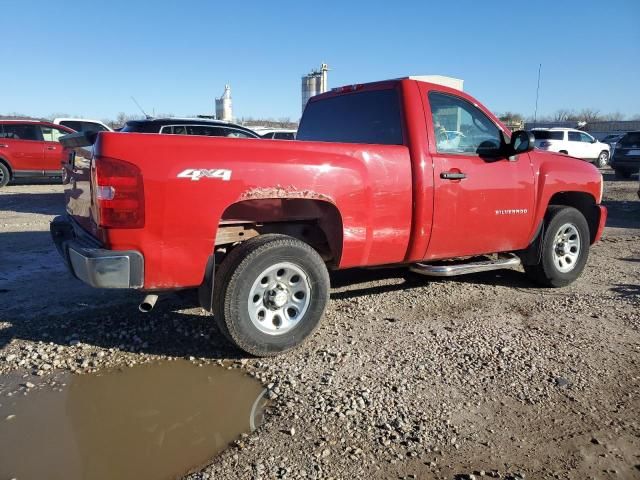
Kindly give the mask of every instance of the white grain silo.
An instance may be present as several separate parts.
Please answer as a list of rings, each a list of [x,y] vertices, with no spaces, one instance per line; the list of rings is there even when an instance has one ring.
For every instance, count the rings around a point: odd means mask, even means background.
[[[327,73],[329,69],[327,64],[322,64],[319,70],[313,70],[308,74],[302,77],[301,89],[302,99],[301,105],[303,111],[309,99],[310,98],[315,95],[326,92],[328,89],[328,84]]]
[[[230,85],[226,84],[223,95],[219,98],[216,98],[215,101],[216,119],[230,122],[233,120],[231,92]]]

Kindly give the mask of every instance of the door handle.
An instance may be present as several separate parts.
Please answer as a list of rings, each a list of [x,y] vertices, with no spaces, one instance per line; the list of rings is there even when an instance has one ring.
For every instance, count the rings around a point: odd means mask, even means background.
[[[443,172],[439,175],[442,179],[453,180],[459,180],[464,179],[466,178],[466,174],[461,172]]]
[[[56,150],[56,146],[49,146],[48,145],[47,150]]]
[[[0,144],[0,148],[7,148],[10,146],[7,144]]]

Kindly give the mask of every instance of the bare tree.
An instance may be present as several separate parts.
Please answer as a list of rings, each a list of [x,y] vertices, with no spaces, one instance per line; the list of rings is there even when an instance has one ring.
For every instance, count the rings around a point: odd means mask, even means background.
[[[123,126],[127,121],[132,120],[138,120],[144,118],[138,114],[126,114],[123,112],[119,112],[115,120],[110,120],[106,122],[111,128],[119,128]]]
[[[289,117],[283,118],[276,120],[272,118],[256,118],[249,116],[245,117],[241,117],[237,119],[237,122],[243,125],[259,125],[267,127],[276,128],[290,128],[294,129],[298,127],[298,123],[291,121]]]
[[[523,120],[523,116],[521,114],[509,111],[508,111],[498,116],[500,117],[498,117],[502,122],[509,123],[516,122],[520,122]]]
[[[0,114],[0,119],[14,119],[33,120],[44,120],[43,118],[35,117],[15,112],[9,112],[11,113],[4,114]]]
[[[623,113],[617,112],[613,112],[606,114],[602,115],[602,120],[607,121],[620,121],[624,120],[625,117]]]
[[[602,120],[602,117],[599,110],[586,108],[581,110],[578,114],[578,119],[584,121],[588,123]]]
[[[565,109],[558,109],[553,115],[553,121],[568,121],[573,119],[572,117],[575,115],[571,110]]]

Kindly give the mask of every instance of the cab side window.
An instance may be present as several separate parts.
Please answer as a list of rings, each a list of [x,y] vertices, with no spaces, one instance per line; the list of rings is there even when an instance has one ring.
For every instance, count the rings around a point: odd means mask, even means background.
[[[91,122],[82,122],[82,131],[85,132],[96,132],[107,131],[107,129],[102,125],[97,123]]]
[[[82,122],[78,121],[60,121],[60,124],[76,131],[77,132],[81,132],[82,130]]]
[[[501,150],[503,139],[501,130],[478,108],[466,100],[452,95],[434,92],[430,92],[428,96],[432,114],[433,124],[433,133],[435,137],[437,152],[442,153],[468,155],[493,155]]]

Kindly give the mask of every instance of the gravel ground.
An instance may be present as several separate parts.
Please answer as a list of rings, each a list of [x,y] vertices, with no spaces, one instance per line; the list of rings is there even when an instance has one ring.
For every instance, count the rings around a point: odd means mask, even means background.
[[[0,382],[7,390],[34,388],[16,387],[16,379],[26,376],[37,385],[54,382],[56,371],[85,373],[116,365],[129,365],[167,357],[191,357],[194,362],[215,362],[244,370],[266,384],[270,401],[263,424],[201,469],[190,474],[189,479],[284,478],[547,478],[640,478],[640,202],[637,197],[638,181],[616,181],[607,169],[604,195],[611,212],[603,240],[592,248],[588,267],[579,282],[560,290],[537,289],[518,271],[491,272],[444,280],[427,279],[399,269],[333,273],[331,302],[321,328],[304,346],[288,354],[270,359],[244,358],[218,335],[211,319],[198,308],[184,308],[184,299],[169,295],[148,316],[136,311],[141,296],[127,292],[93,290],[70,278],[49,241],[48,222],[63,210],[61,187],[55,184],[15,185],[0,190]]]

